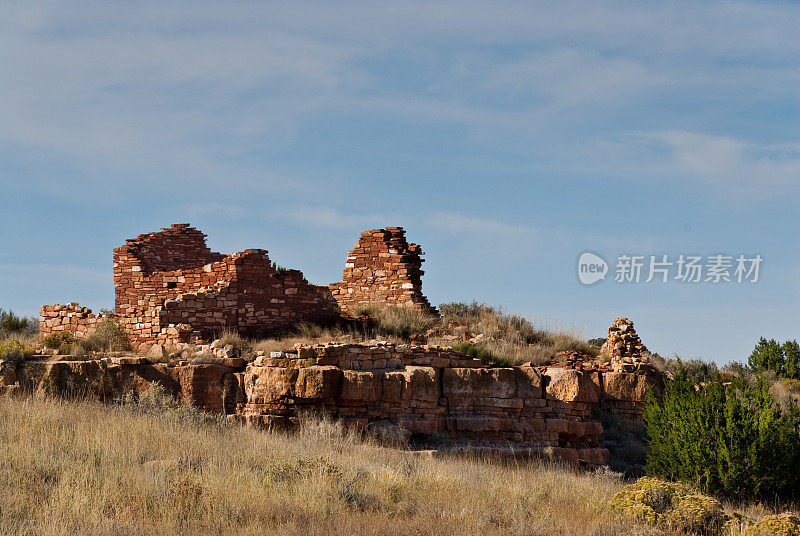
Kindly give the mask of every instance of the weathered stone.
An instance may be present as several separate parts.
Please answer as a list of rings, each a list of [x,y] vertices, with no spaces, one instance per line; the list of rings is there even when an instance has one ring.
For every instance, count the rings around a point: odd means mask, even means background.
[[[307,399],[320,399],[333,398],[337,392],[342,374],[341,368],[330,366],[312,366],[299,369],[296,382],[295,391],[297,397]]]
[[[647,360],[643,353],[647,351],[639,336],[634,329],[633,322],[626,318],[616,318],[608,330],[608,336],[600,351],[601,357],[610,360],[613,371],[634,370],[636,365],[646,364]]]
[[[256,363],[246,366],[242,360],[210,358],[211,362],[183,360],[157,364],[138,357],[56,362],[27,360],[20,363],[12,377],[8,372],[0,378],[3,393],[37,389],[55,394],[85,394],[109,400],[128,393],[143,394],[158,382],[172,396],[211,412],[224,412],[241,422],[272,428],[295,426],[299,411],[311,407],[321,408],[349,426],[379,434],[388,433],[401,441],[408,435],[444,434],[455,441],[484,448],[541,449],[547,447],[566,460],[588,466],[604,463],[607,453],[598,447],[602,426],[592,418],[593,410],[600,407],[617,415],[623,427],[640,426],[647,386],[661,386],[661,376],[650,367],[638,363],[634,372],[608,373],[597,367],[588,371],[550,367],[543,375],[536,367],[464,368],[421,366],[417,363],[468,362],[464,355],[446,348],[372,343],[364,345],[300,345],[269,357],[262,353]],[[179,345],[175,348],[204,352],[211,351],[211,345]],[[338,366],[309,364],[329,359]],[[608,392],[601,398],[599,394],[604,383]],[[346,369],[358,365],[358,370]]]
[[[154,344],[148,351],[145,355],[148,359],[153,362],[160,362],[166,360],[168,357],[168,353],[166,349],[163,345],[159,344]]]
[[[603,378],[606,396],[613,399],[643,402],[647,400],[648,393],[651,389],[656,396],[661,397],[663,393],[664,383],[662,375],[656,371],[652,370],[644,373],[610,372],[604,373]]]
[[[514,372],[516,383],[516,396],[521,399],[530,398],[536,399],[542,397],[542,378],[540,373],[532,367],[514,367]]]
[[[406,379],[403,371],[390,371],[382,374],[382,401],[389,403],[397,403],[401,401],[403,396],[403,391],[406,383]]]
[[[266,404],[283,402],[287,398],[295,395],[294,389],[300,369],[294,368],[264,367],[256,368],[251,366],[244,374],[244,387],[248,402],[259,404]]]
[[[341,388],[339,398],[344,400],[355,401],[373,402],[379,400],[381,396],[382,381],[380,375],[370,371],[357,371],[347,370],[342,373]]]
[[[353,313],[359,305],[399,305],[413,307],[434,315],[438,314],[421,292],[421,279],[422,249],[416,244],[410,244],[406,241],[405,232],[402,227],[388,227],[384,229],[374,229],[362,232],[357,246],[348,253],[342,281],[329,285],[332,294],[343,311]]]
[[[578,370],[557,368],[550,367],[546,369],[545,375],[548,379],[545,390],[548,397],[567,402],[578,402],[595,403],[599,401],[601,394],[599,387],[593,382],[589,373]]]
[[[508,368],[484,368],[480,369],[472,368],[451,368],[443,370],[443,394],[447,397],[475,397],[498,398],[510,398],[515,395],[517,382],[515,370]]]
[[[432,402],[438,401],[440,393],[439,392],[438,371],[431,367],[409,366],[403,372],[405,383],[402,395],[404,399]]]
[[[224,408],[223,397],[223,377],[230,372],[226,367],[212,364],[181,366],[178,377],[181,388],[181,399],[186,403],[190,403],[206,411],[216,413],[222,413]]]

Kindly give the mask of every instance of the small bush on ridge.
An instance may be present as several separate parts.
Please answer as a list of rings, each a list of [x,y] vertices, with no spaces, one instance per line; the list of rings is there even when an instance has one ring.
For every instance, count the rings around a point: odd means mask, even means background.
[[[43,338],[42,342],[45,347],[46,348],[59,350],[59,353],[66,354],[70,353],[72,346],[76,341],[76,338],[70,332],[64,331],[54,331]]]
[[[401,305],[388,307],[384,307],[376,305],[363,305],[356,308],[353,314],[357,316],[366,316],[375,322],[375,329],[380,336],[392,336],[407,339],[415,335],[421,335],[434,326],[437,319],[412,306]]]
[[[492,352],[482,346],[473,344],[469,342],[460,342],[452,345],[453,350],[464,353],[480,360],[482,364],[489,364],[493,363],[501,365],[507,364],[492,354]]]

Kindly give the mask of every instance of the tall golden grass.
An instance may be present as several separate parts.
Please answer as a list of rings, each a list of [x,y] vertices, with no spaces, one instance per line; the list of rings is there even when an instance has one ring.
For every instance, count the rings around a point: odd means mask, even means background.
[[[246,535],[282,534],[310,536],[328,534],[377,535],[588,535],[597,536],[661,534],[655,530],[617,519],[607,509],[607,500],[624,485],[612,475],[579,473],[556,465],[529,462],[501,463],[474,458],[432,458],[383,447],[346,432],[335,421],[311,419],[295,433],[275,433],[240,427],[220,420],[187,418],[182,413],[153,406],[106,406],[90,401],[65,401],[32,397],[0,398],[0,534],[73,535],[229,534]]]

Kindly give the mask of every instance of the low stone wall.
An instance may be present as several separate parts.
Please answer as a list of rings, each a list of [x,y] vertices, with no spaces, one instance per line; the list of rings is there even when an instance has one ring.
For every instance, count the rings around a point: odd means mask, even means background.
[[[363,431],[377,427],[424,438],[438,435],[460,445],[507,447],[550,453],[567,461],[587,466],[604,465],[608,460],[608,451],[600,446],[602,427],[594,418],[594,411],[601,408],[619,415],[620,420],[633,425],[641,420],[642,405],[649,389],[661,389],[661,375],[643,367],[636,373],[523,366],[491,368],[466,355],[446,348],[380,344],[370,345],[334,345],[304,346],[260,356],[247,365],[242,359],[206,358],[207,363],[185,359],[155,364],[142,357],[113,358],[84,362],[25,361],[0,378],[0,391],[36,389],[57,393],[74,392],[107,398],[146,391],[153,382],[161,383],[172,395],[208,411],[222,412],[241,422],[268,427],[289,427],[296,423],[301,413],[309,410],[325,412]]]
[[[43,337],[53,332],[62,331],[68,332],[79,338],[84,338],[91,334],[102,320],[110,318],[116,319],[116,315],[94,314],[91,309],[81,306],[76,302],[64,305],[41,305],[40,310],[40,332]]]

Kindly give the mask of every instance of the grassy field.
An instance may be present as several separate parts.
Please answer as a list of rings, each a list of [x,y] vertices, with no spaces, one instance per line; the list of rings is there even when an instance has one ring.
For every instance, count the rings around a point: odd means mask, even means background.
[[[638,527],[619,519],[607,510],[606,503],[624,484],[612,475],[577,473],[563,467],[539,463],[500,463],[477,459],[425,457],[363,441],[344,432],[336,423],[313,418],[296,434],[272,433],[236,426],[183,409],[147,409],[148,405],[106,406],[94,402],[0,397],[0,534],[72,535],[211,534],[303,534],[406,535],[449,534],[592,535],[597,536],[662,534],[651,528]]]

